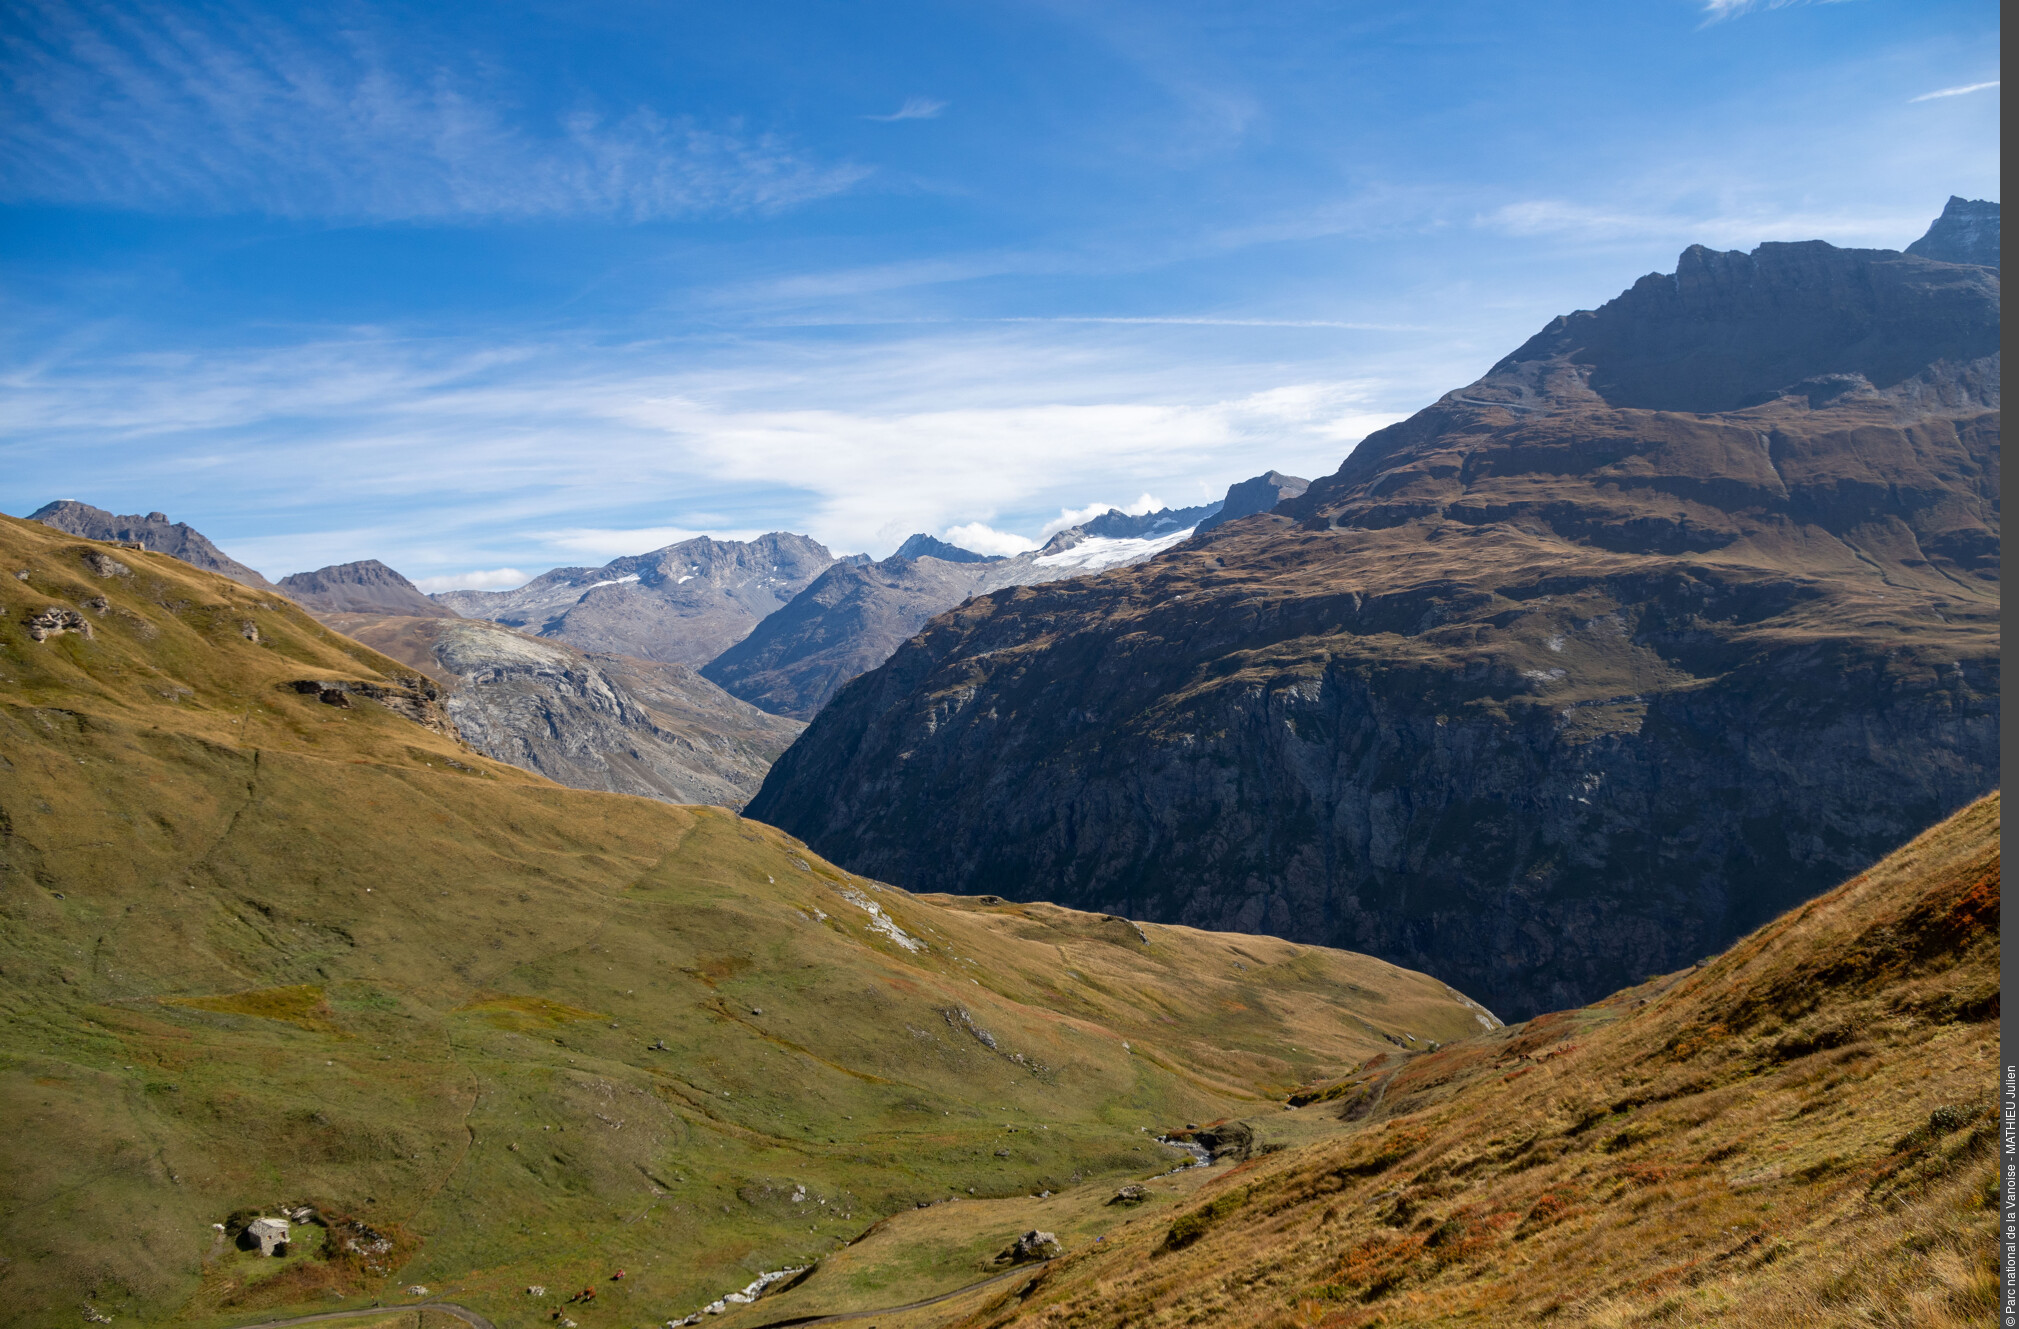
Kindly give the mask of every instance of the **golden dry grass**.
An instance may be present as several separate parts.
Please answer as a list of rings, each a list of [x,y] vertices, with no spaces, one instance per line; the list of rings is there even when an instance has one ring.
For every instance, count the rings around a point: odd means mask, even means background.
[[[1478,1027],[1475,1014],[1438,981],[1369,958],[1277,941],[1152,927],[1046,907],[916,896],[834,869],[784,834],[720,811],[568,789],[482,758],[359,691],[340,707],[292,685],[310,679],[393,689],[410,670],[317,624],[290,604],[157,555],[78,540],[35,524],[0,518],[0,1114],[0,1304],[9,1323],[69,1327],[85,1302],[116,1318],[223,1324],[386,1297],[418,1282],[511,1323],[530,1319],[526,1285],[605,1291],[571,1313],[584,1329],[627,1329],[684,1315],[762,1271],[827,1255],[878,1220],[932,1196],[1022,1196],[1170,1164],[1140,1128],[1277,1106],[1276,1095],[1415,1036],[1450,1040]],[[371,1260],[322,1259],[314,1232],[280,1262],[219,1246],[213,1226],[234,1212],[305,1203],[367,1223],[390,1243]],[[93,629],[34,641],[29,620],[65,605]],[[966,1270],[925,1271],[924,1295],[958,1285]]]
[[[1028,1290],[1013,1289],[958,1320],[970,1326],[1178,1326],[1557,1325],[1926,1326],[1988,1325],[1995,1302],[1993,1121],[1998,995],[1999,800],[1994,794],[1940,825],[1851,882],[1751,935],[1714,962],[1570,1012],[1371,1068],[1384,1087],[1378,1105],[1351,1090],[1300,1110],[1365,1114],[1332,1139],[1261,1159],[1209,1181],[1176,1217],[1109,1230],[1099,1245],[1082,1244]]]

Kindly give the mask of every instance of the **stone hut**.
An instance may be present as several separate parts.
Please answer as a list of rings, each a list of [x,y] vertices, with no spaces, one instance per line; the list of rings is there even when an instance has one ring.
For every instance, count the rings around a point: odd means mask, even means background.
[[[257,1249],[262,1256],[275,1257],[285,1256],[288,1252],[290,1231],[290,1224],[286,1219],[261,1217],[253,1220],[247,1225],[241,1238],[241,1246],[248,1250]]]

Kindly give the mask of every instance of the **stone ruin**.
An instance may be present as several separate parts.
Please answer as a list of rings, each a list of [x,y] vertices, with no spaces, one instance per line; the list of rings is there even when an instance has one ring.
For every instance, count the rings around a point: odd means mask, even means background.
[[[261,1217],[253,1220],[245,1227],[240,1239],[241,1247],[248,1250],[257,1249],[260,1255],[270,1257],[281,1257],[288,1253],[290,1233],[290,1225],[287,1219]]]

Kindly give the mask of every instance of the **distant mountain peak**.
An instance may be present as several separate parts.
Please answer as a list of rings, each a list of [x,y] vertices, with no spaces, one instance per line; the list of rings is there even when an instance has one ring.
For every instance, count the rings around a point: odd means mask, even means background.
[[[1945,262],[1971,264],[1996,268],[2000,267],[2000,241],[1999,202],[1967,199],[1951,195],[1942,213],[1923,236],[1906,248],[1908,254]]]
[[[912,559],[930,557],[957,563],[972,563],[1001,561],[1002,555],[986,555],[957,546],[923,533],[911,535],[899,548],[892,557]]]
[[[784,605],[837,560],[824,546],[804,535],[775,531],[744,541],[697,537],[637,555],[620,557],[598,568],[555,568],[509,591],[456,590],[437,593],[432,600],[465,617],[487,619],[537,635],[563,640],[581,650],[609,652],[699,667],[742,639],[757,623]]]
[[[1216,500],[1206,504],[1178,509],[1164,508],[1150,513],[1130,514],[1111,507],[1106,513],[1080,524],[1078,528],[1088,536],[1115,539],[1143,538],[1150,539],[1193,528],[1219,511],[1223,503]]]
[[[1311,485],[1308,479],[1288,475],[1273,469],[1261,475],[1231,485],[1218,511],[1199,521],[1196,530],[1201,534],[1215,527],[1242,517],[1269,511],[1279,503],[1302,495]]]
[[[224,554],[212,541],[185,523],[172,523],[163,512],[120,515],[74,500],[58,500],[37,509],[28,519],[86,539],[130,542],[261,590],[276,589],[262,574]]]
[[[373,613],[420,617],[456,617],[454,611],[425,595],[407,578],[378,560],[368,559],[289,575],[281,580],[278,588],[314,613]]]

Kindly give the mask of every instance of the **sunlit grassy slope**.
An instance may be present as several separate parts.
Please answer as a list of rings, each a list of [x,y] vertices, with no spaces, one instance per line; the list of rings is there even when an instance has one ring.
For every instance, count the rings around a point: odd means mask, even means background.
[[[880,1218],[942,1196],[1014,1196],[1141,1174],[1170,1160],[1142,1129],[1266,1109],[1297,1084],[1344,1072],[1375,1053],[1480,1031],[1481,1015],[1437,981],[1362,956],[1031,906],[910,895],[839,872],[781,833],[723,812],[561,788],[481,757],[393,708],[428,717],[402,666],[322,628],[289,604],[167,559],[0,518],[0,1226],[0,1300],[7,1323],[75,1326],[85,1305],[118,1321],[225,1323],[366,1303],[423,1284],[512,1325],[544,1320],[561,1295],[594,1284],[600,1296],[567,1312],[586,1329],[678,1317],[764,1271],[821,1257]],[[326,1260],[314,1225],[284,1261],[228,1251],[213,1226],[237,1211],[313,1203],[332,1231],[386,1249]],[[27,626],[54,608],[90,627],[34,641]],[[303,680],[350,686],[344,707],[292,686]]]
[[[1970,806],[1847,884],[1764,927],[1704,966],[1650,981],[1597,1004],[1477,1036],[1425,1055],[1387,1053],[1350,1076],[1305,1091],[1300,1109],[1260,1120],[1287,1148],[1243,1164],[1157,1181],[1140,1209],[1118,1209],[1091,1187],[1049,1200],[953,1205],[899,1218],[795,1289],[725,1322],[732,1329],[811,1311],[877,1305],[887,1291],[925,1287],[919,1252],[938,1251],[940,1289],[980,1277],[985,1255],[1026,1224],[1058,1230],[1068,1254],[1041,1272],[923,1312],[876,1318],[881,1329],[927,1326],[1393,1326],[1660,1325],[1950,1327],[1995,1321],[1996,1069],[1999,997],[1999,798]]]

